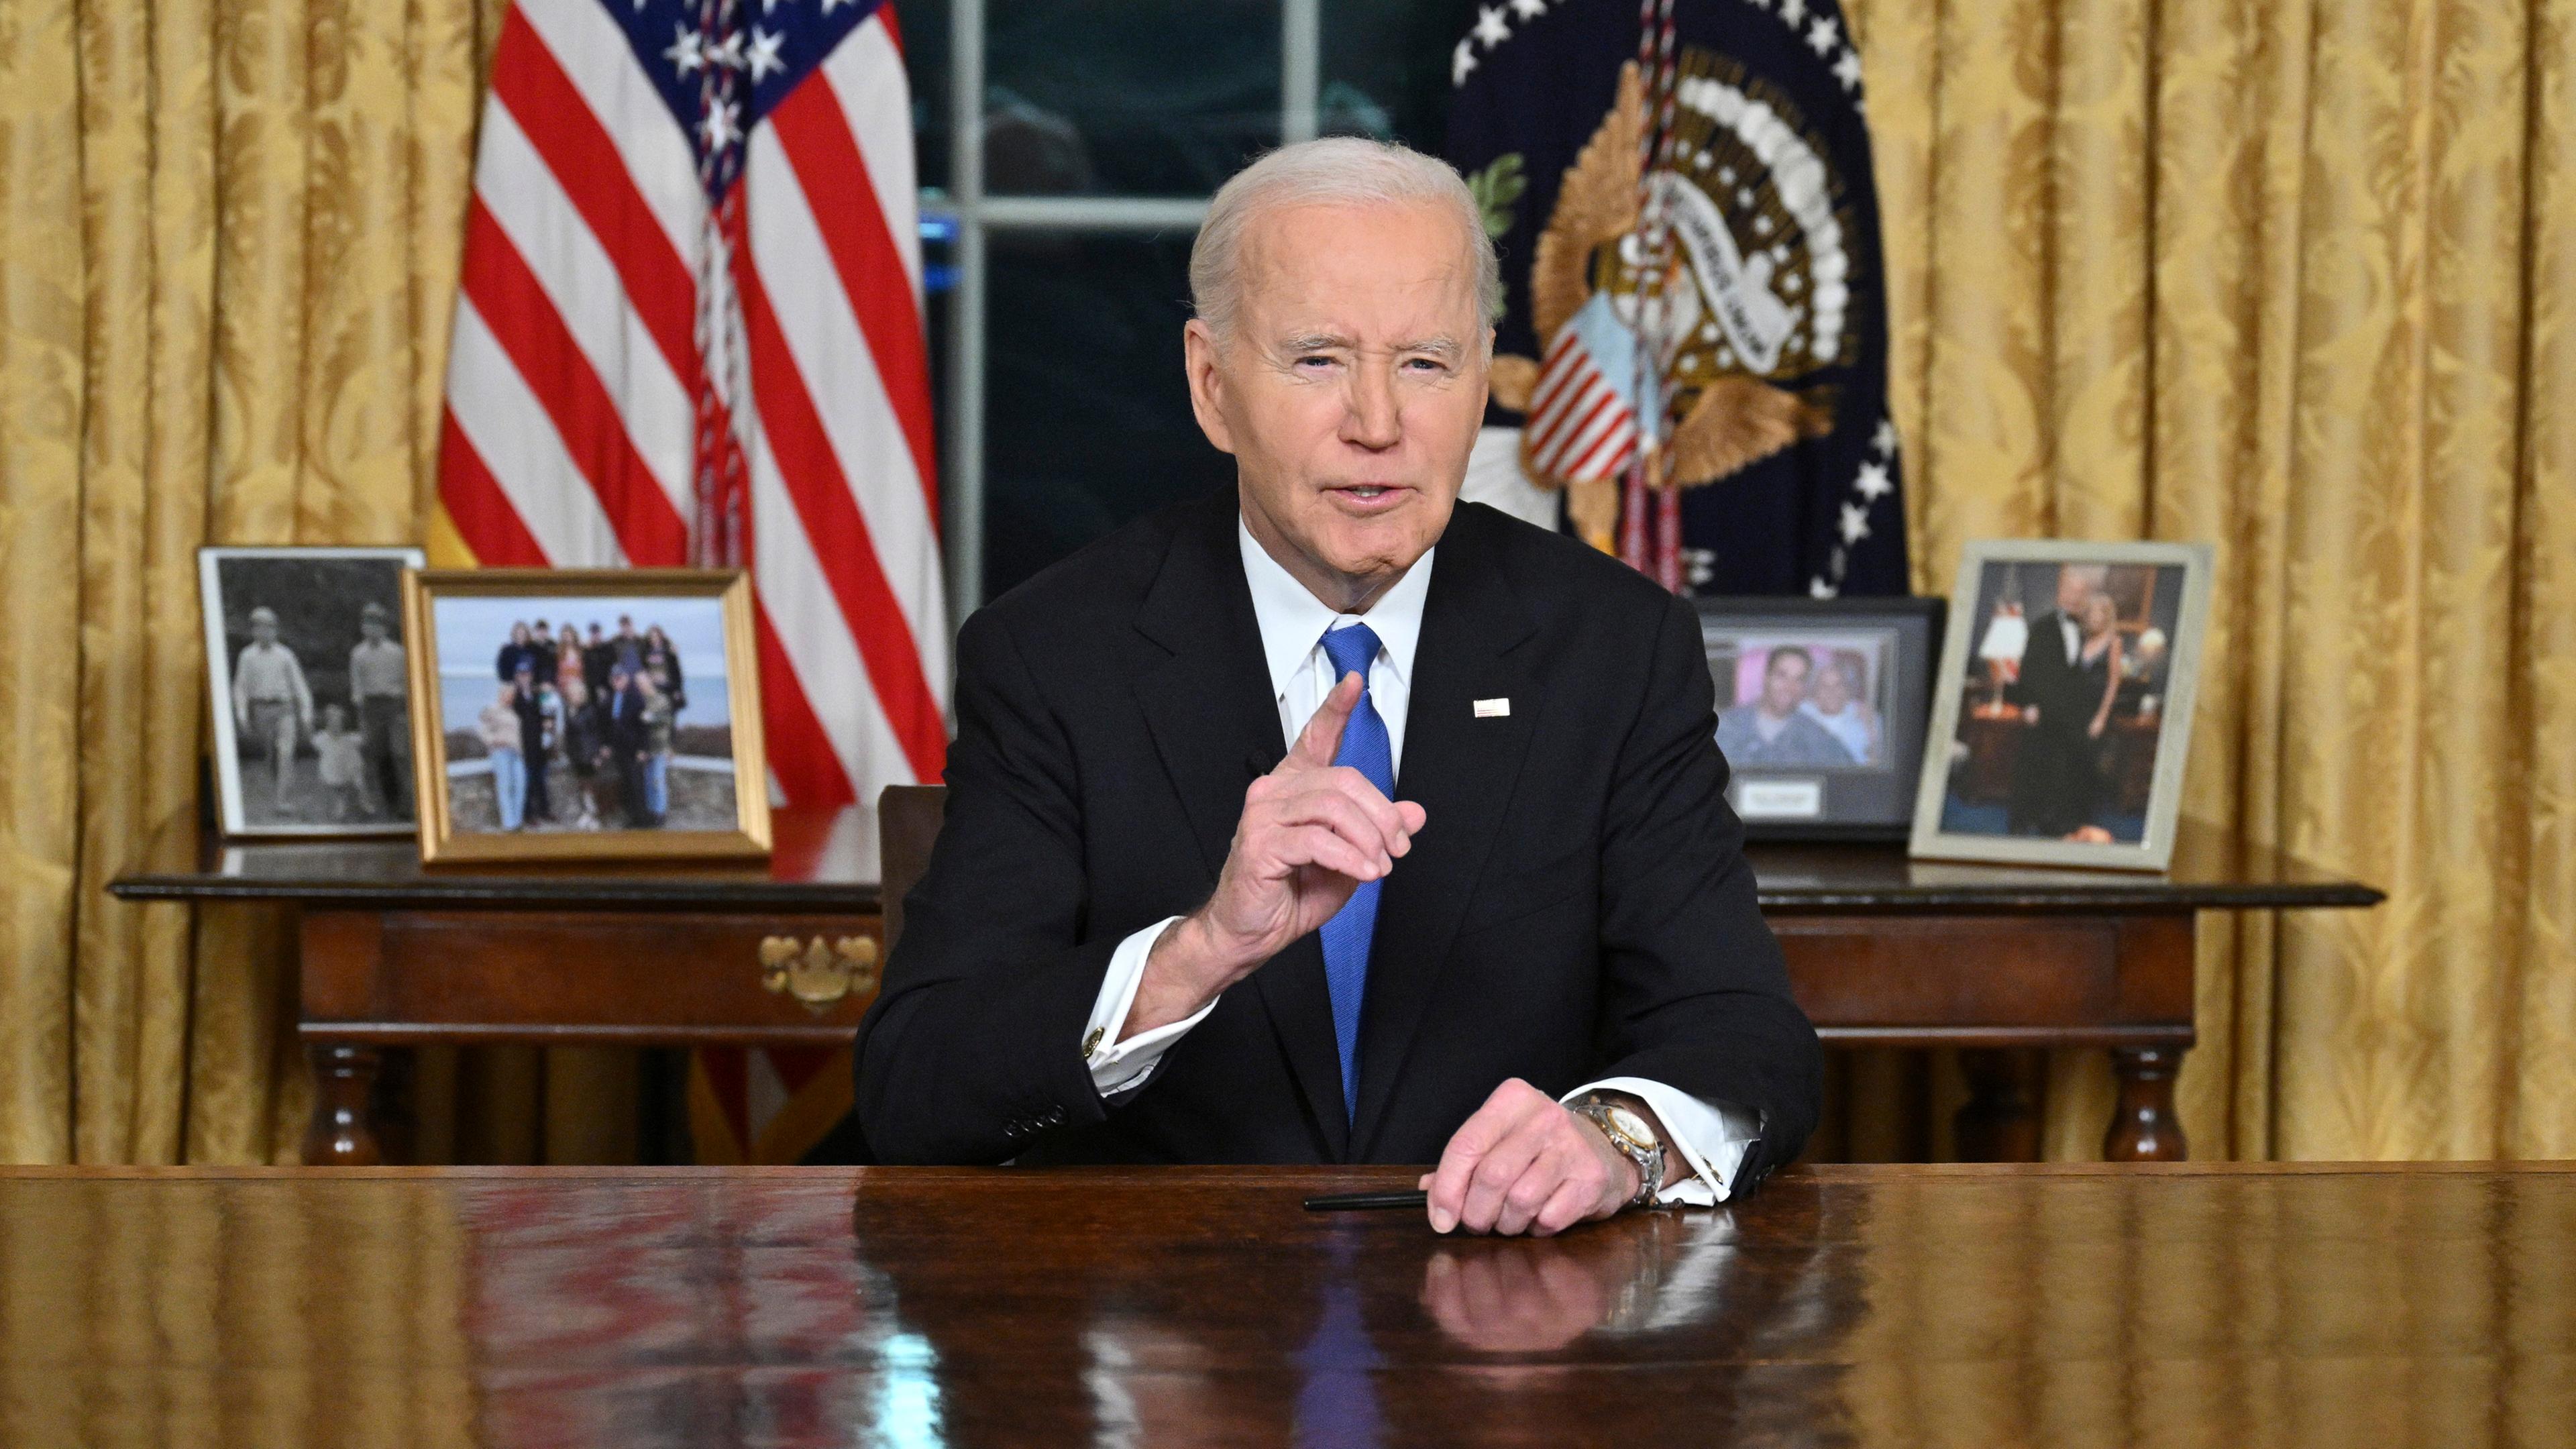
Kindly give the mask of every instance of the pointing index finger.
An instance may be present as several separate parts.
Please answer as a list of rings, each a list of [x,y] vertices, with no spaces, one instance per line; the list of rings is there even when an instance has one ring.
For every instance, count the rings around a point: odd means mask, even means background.
[[[1355,671],[1339,680],[1310,719],[1281,767],[1316,768],[1329,767],[1337,754],[1344,728],[1364,688],[1362,677]]]

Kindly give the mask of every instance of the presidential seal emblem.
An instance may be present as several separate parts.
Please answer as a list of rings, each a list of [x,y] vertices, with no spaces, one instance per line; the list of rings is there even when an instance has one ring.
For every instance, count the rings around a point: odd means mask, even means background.
[[[1505,259],[1506,312],[1498,324],[1489,423],[1527,482],[1563,491],[1573,531],[1681,590],[1724,593],[1905,593],[1908,584],[1895,432],[1886,413],[1887,338],[1874,189],[1860,90],[1861,64],[1834,0],[1646,0],[1643,9],[1593,0],[1512,0],[1485,8],[1450,57],[1455,88],[1448,153],[1469,180]]]
[[[1622,67],[1617,100],[1565,176],[1530,270],[1533,329],[1550,340],[1543,359],[1499,355],[1493,371],[1495,400],[1527,415],[1521,446],[1525,470],[1544,485],[1565,488],[1577,530],[1601,547],[1613,547],[1621,481],[1638,446],[1660,440],[1661,486],[1695,487],[1715,482],[1832,426],[1835,384],[1819,376],[1847,360],[1850,265],[1823,148],[1802,133],[1794,104],[1726,58],[1692,47],[1682,51],[1669,165],[1639,187],[1646,92],[1635,63]],[[1671,237],[1658,260],[1642,223],[1658,207]]]

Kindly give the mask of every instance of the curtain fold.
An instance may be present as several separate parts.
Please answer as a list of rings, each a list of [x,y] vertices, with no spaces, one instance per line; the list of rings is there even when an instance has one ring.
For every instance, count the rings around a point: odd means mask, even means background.
[[[2564,1155],[2576,1149],[2576,852],[2569,848],[2576,791],[2576,464],[2561,417],[2576,400],[2576,354],[2563,339],[2576,217],[2562,173],[2576,111],[2564,0],[2015,0],[1989,5],[1849,0],[1865,57],[1880,175],[1918,588],[1946,591],[1966,540],[1993,535],[2212,540],[2219,570],[2184,810],[2226,826],[2215,847],[2251,869],[2281,850],[2389,889],[2375,911],[2205,918],[2196,1048],[2180,1082],[2185,1130],[2198,1157],[2413,1158]],[[2060,1053],[2048,1064],[2045,1139],[2053,1157],[2096,1155],[2110,1087],[2098,1053]]]
[[[1888,260],[1894,413],[1906,445],[1916,587],[1946,591],[1963,542],[1982,536],[2210,539],[2219,570],[2185,806],[2246,867],[2285,851],[2390,889],[2378,911],[2206,920],[2195,1049],[2180,1084],[2186,1132],[2203,1158],[2576,1155],[2576,339],[2576,23],[2565,0],[1847,0],[1865,58]],[[275,912],[124,907],[102,895],[162,822],[197,810],[205,694],[192,551],[200,543],[389,543],[422,537],[480,76],[502,0],[8,0],[0,67],[0,1060],[0,1160],[249,1162],[292,1156],[310,1098],[292,1028],[291,945]],[[569,1057],[423,1064],[424,1143],[535,1142],[456,1115],[454,1102],[624,1069]],[[2047,1065],[2046,1142],[2053,1157],[2096,1153],[2110,1088],[2098,1053],[2061,1053]],[[1845,1072],[1854,1096],[1956,1095],[1955,1077],[1864,1059]],[[1840,1129],[1847,1143],[1889,1139],[1884,1123]]]
[[[10,0],[0,73],[0,594],[0,832],[9,871],[0,902],[0,1158],[17,1161],[234,1162],[291,1158],[310,1102],[292,1026],[291,942],[277,912],[122,906],[104,897],[105,882],[138,862],[158,827],[198,811],[205,691],[194,551],[200,544],[391,543],[417,538],[427,497],[484,38],[498,12],[469,0],[156,0],[147,5]]]

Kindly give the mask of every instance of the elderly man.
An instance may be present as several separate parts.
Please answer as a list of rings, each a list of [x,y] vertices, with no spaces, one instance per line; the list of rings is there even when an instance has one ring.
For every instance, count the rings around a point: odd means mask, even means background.
[[[1468,191],[1448,167],[1395,146],[1341,137],[1284,148],[1237,175],[1214,199],[1193,253],[1186,372],[1199,425],[1238,465],[1237,487],[1132,524],[980,611],[961,630],[947,821],[857,1045],[858,1113],[870,1149],[887,1162],[1430,1162],[1428,1217],[1437,1230],[1546,1233],[1655,1199],[1705,1202],[1749,1189],[1799,1148],[1817,1113],[1821,1056],[1756,904],[1713,735],[1713,691],[1690,607],[1582,544],[1456,500],[1485,402],[1497,264]]]

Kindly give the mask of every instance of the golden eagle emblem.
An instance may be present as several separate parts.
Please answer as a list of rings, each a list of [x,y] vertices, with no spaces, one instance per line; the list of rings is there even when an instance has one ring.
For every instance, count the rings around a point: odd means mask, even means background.
[[[1644,88],[1635,63],[1622,67],[1615,104],[1566,172],[1532,263],[1529,292],[1533,326],[1547,357],[1497,356],[1490,375],[1495,402],[1525,414],[1522,467],[1540,485],[1567,489],[1569,512],[1583,537],[1609,550],[1619,510],[1619,478],[1632,454],[1581,391],[1634,398],[1633,374],[1651,369],[1665,380],[1666,415],[1640,431],[1663,441],[1649,452],[1653,482],[1673,487],[1706,485],[1830,428],[1834,401],[1830,386],[1799,387],[1799,380],[1845,358],[1855,343],[1846,320],[1848,263],[1820,147],[1803,135],[1794,106],[1726,58],[1688,47],[1681,58],[1668,163],[1655,174],[1653,199],[1671,241],[1656,269],[1640,231],[1639,141],[1645,114]]]

